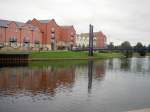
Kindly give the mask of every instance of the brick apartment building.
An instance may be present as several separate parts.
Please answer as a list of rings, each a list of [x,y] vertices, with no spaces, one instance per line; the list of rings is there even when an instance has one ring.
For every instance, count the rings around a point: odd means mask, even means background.
[[[32,25],[25,23],[12,21],[4,20],[0,20],[0,47],[7,46],[15,48],[25,48],[40,47],[41,39],[41,34],[40,30],[36,27],[35,27]]]
[[[32,19],[34,20],[30,20],[25,23],[13,21],[4,20],[0,20],[0,48],[8,47],[22,49],[31,49],[40,48],[48,50],[55,50],[60,48],[60,49],[64,48],[63,49],[70,47],[73,47],[74,44],[75,46],[76,32],[73,26],[60,26],[56,23],[54,19],[50,20],[42,20]]]
[[[28,22],[29,23],[39,28],[42,34],[42,43],[44,48],[51,49],[59,49],[63,48],[72,47],[74,44],[75,46],[76,32],[73,26],[60,26],[56,23],[54,19],[50,20],[38,20],[34,18],[33,20]]]

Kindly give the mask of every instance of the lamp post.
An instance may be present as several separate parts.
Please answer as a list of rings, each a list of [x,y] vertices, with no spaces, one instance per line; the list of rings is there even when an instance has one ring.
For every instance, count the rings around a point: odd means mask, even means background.
[[[55,29],[53,27],[51,30],[51,49],[54,50],[55,50]]]

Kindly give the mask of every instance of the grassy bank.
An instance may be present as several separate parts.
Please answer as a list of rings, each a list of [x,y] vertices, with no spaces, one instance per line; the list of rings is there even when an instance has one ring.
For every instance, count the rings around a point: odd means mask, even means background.
[[[70,59],[68,58],[73,59],[75,58],[80,59],[85,59],[89,58],[88,56],[88,52],[81,52],[65,51],[51,51],[47,52],[31,52],[30,57],[30,59],[58,59],[56,58],[61,59],[68,59],[66,58]],[[121,53],[114,53],[110,52],[106,53],[100,53],[96,52],[93,57],[95,58],[99,58],[103,59],[108,58],[116,58],[123,57],[123,54]]]
[[[147,53],[147,56],[150,56],[150,53]]]

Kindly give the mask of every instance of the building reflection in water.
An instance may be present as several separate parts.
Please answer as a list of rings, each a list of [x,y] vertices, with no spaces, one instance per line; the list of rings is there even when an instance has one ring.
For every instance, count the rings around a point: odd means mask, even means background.
[[[100,82],[104,80],[106,68],[105,64],[106,66],[106,61],[104,60],[97,61],[89,60],[88,63],[88,93],[91,93],[92,91],[92,81],[95,80]]]
[[[81,78],[80,75],[84,75],[84,76],[88,77],[88,91],[90,94],[92,87],[92,81],[93,79],[99,81],[99,82],[103,80],[105,75],[105,61],[97,61],[89,60],[87,64],[87,60],[85,64],[72,64],[71,66],[67,67],[60,66],[54,67],[50,65],[49,66],[37,67],[28,67],[30,66],[22,67],[5,67],[0,69],[0,96],[9,96],[13,97],[14,96],[21,97],[22,95],[25,96],[35,97],[42,94],[42,95],[54,97],[57,93],[66,91],[71,92],[74,84],[75,82],[75,77],[77,77]]]
[[[40,69],[30,69],[26,67],[27,68],[22,67],[24,68],[4,68],[0,70],[0,94],[11,95],[13,95],[12,96],[22,92],[23,91],[29,92],[33,94],[33,95],[46,93],[50,95],[54,95],[56,91],[56,87],[57,88],[60,86],[67,88],[72,88],[74,82],[75,74],[74,69],[71,68],[67,69],[69,68],[51,69],[44,68]]]

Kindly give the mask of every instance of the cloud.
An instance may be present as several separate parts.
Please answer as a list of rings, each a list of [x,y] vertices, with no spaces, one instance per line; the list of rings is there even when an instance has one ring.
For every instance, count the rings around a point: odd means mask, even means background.
[[[148,0],[42,0],[7,0],[1,0],[0,3],[0,10],[1,18],[6,19],[10,19],[20,21],[26,21],[29,19],[35,18],[42,19],[48,19],[55,18],[58,23],[59,24],[64,25],[68,25],[73,24],[75,27],[78,33],[83,32],[88,32],[89,28],[88,27],[90,23],[94,25],[94,29],[95,31],[99,31],[100,30],[104,32],[108,38],[108,42],[112,41],[116,43],[117,44],[121,43],[123,41],[127,40],[134,44],[139,41],[143,42],[145,44],[150,44],[150,26],[149,22],[150,18],[150,6],[149,8],[150,1]]]

